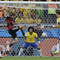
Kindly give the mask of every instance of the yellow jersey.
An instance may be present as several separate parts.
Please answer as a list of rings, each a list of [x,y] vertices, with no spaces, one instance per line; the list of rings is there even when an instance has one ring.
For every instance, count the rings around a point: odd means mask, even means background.
[[[57,22],[60,22],[60,18],[57,18]]]
[[[60,24],[59,25],[58,23],[60,23],[60,19],[60,18],[57,18],[57,26],[56,24],[57,29],[58,28],[60,28]]]
[[[33,31],[32,35],[28,32],[25,34],[26,38],[25,42],[32,43],[36,42],[35,41],[35,37],[36,39],[38,37],[36,33],[34,32]]]
[[[60,28],[60,25],[56,25],[57,28]]]

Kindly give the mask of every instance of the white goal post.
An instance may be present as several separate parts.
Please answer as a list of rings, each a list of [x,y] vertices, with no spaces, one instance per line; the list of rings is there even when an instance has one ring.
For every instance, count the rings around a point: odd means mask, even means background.
[[[43,2],[39,1],[41,2],[37,1],[0,1],[0,6],[10,7],[21,8],[30,9],[44,9],[44,10],[49,9],[45,7],[43,8],[42,7],[42,6],[50,4],[55,4],[60,5],[60,2]],[[56,8],[59,10],[60,10],[60,8]]]
[[[0,1],[0,3],[19,3],[23,4],[21,3],[26,4],[60,4],[60,2],[43,2],[39,1],[41,2],[37,1]]]

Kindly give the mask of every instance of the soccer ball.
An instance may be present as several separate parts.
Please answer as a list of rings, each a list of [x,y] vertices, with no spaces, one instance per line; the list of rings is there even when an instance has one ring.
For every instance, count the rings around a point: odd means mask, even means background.
[[[42,34],[42,37],[47,37],[47,35],[44,31]]]
[[[52,52],[52,54],[53,56],[59,53],[59,51],[55,50],[57,51]]]
[[[54,45],[51,50],[51,53],[53,56],[59,53],[59,51],[57,49],[57,45]]]
[[[54,53],[55,55],[59,53],[59,51],[55,51]]]

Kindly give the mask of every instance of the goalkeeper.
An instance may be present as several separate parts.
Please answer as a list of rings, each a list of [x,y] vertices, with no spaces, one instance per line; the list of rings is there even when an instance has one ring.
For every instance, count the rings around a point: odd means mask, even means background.
[[[59,28],[60,30],[60,15],[57,15],[58,19],[57,17],[57,25],[53,25],[53,28]],[[58,37],[57,49],[55,52],[55,54],[59,53],[60,47],[60,34]]]

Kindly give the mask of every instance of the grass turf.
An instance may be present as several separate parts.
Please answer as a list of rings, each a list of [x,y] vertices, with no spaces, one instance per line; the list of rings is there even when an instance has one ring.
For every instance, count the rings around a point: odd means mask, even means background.
[[[0,60],[60,60],[60,57],[2,57],[4,58],[0,58]]]

